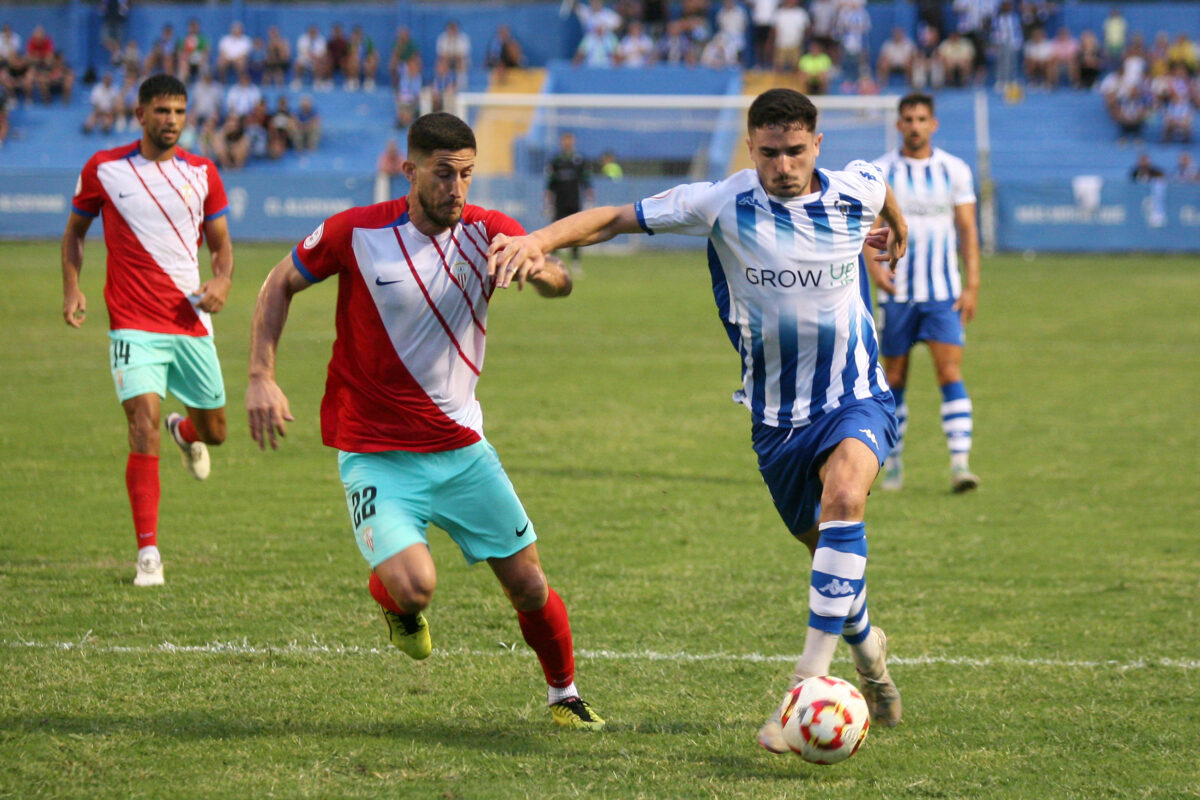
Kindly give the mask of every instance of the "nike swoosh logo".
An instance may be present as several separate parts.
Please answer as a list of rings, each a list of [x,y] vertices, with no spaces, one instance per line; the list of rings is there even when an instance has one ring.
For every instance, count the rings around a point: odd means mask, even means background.
[[[118,198],[121,199],[131,196],[137,192],[130,192],[128,193],[119,193]]]
[[[523,527],[515,531],[515,536],[519,537],[523,536],[529,528],[529,522],[528,519]]]
[[[388,281],[383,281],[377,276],[375,280],[376,285],[380,286],[384,286],[402,282],[404,278]]]

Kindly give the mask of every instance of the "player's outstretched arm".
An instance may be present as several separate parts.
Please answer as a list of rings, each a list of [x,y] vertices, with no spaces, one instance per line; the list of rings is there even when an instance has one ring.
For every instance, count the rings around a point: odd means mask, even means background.
[[[199,290],[200,300],[196,303],[199,309],[212,313],[218,313],[225,305],[231,285],[233,270],[233,249],[226,216],[221,216],[205,222],[205,234],[211,255],[211,266],[213,277],[202,284]]]
[[[886,184],[886,192],[884,205],[879,215],[887,224],[889,230],[886,249],[887,253],[887,260],[889,271],[894,272],[898,260],[903,257],[907,249],[908,227],[890,186]]]
[[[546,256],[541,268],[529,274],[528,280],[542,297],[567,297],[573,289],[573,282],[561,259],[554,256]]]
[[[885,263],[888,259],[886,252],[888,231],[883,225],[882,218],[877,218],[872,229],[867,238],[863,248],[863,256],[869,274],[876,287],[889,294],[893,294],[895,290],[894,279],[894,270]]]
[[[622,206],[604,206],[588,209],[566,217],[523,237],[496,237],[489,248],[488,274],[494,278],[496,287],[505,288],[515,277],[521,286],[531,270],[537,270],[547,254],[565,246],[584,246],[606,241],[622,233],[642,232],[633,204]]]
[[[246,406],[252,438],[263,450],[268,442],[274,450],[278,447],[277,438],[286,436],[285,422],[294,420],[286,397],[274,379],[277,348],[294,294],[310,285],[294,266],[290,254],[275,266],[264,282],[257,299],[252,319],[248,384],[246,392]]]
[[[61,259],[63,290],[63,303],[62,312],[65,322],[72,327],[80,328],[86,318],[86,298],[79,286],[79,277],[82,268],[84,241],[92,220],[88,217],[71,211],[63,236],[61,248]]]
[[[965,203],[955,206],[954,212],[957,237],[964,274],[964,282],[960,296],[953,306],[954,310],[959,311],[963,324],[969,323],[975,317],[980,283],[980,250],[975,203]]]

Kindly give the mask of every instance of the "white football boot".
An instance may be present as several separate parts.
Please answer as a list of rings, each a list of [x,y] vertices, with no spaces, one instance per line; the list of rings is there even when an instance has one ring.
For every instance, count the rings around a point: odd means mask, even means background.
[[[160,555],[156,547],[147,547],[139,550],[134,581],[134,586],[143,587],[164,585],[163,567]]]
[[[191,475],[196,479],[202,481],[208,477],[211,471],[210,458],[206,445],[202,442],[186,443],[181,441],[176,435],[177,426],[185,419],[182,414],[172,413],[167,416],[165,424],[172,439],[180,449],[182,463]]]

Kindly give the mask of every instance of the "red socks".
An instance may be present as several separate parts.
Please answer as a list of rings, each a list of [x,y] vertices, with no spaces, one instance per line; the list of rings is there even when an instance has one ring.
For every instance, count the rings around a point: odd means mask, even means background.
[[[383,608],[394,613],[404,615],[404,613],[391,597],[378,575],[372,572],[370,576],[369,585],[369,590],[372,596]]]
[[[156,535],[160,494],[159,471],[159,456],[150,454],[129,453],[126,470],[126,484],[132,510],[132,514],[139,548],[157,544]]]
[[[561,599],[554,590],[550,587],[546,604],[537,611],[517,611],[519,622],[526,643],[535,651],[541,664],[548,684],[553,687],[564,688],[572,683],[574,675],[574,664],[572,638],[567,611]]]
[[[190,418],[185,416],[176,428],[180,439],[189,444],[199,441],[199,437]]]

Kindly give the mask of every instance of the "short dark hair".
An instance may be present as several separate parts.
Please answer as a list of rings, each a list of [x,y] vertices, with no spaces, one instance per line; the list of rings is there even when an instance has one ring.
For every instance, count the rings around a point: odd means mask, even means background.
[[[920,92],[912,92],[902,97],[898,105],[898,110],[901,114],[906,108],[917,105],[923,105],[927,106],[930,112],[931,116],[935,114],[935,108],[933,96]]]
[[[171,75],[160,73],[149,77],[142,82],[138,91],[138,101],[140,105],[145,105],[151,102],[154,98],[162,96],[181,96],[187,101],[187,89],[184,83]]]
[[[408,131],[408,153],[413,154],[429,155],[436,150],[450,150],[477,149],[475,135],[469,126],[455,115],[445,112],[434,112],[417,117]]]
[[[778,127],[787,128],[798,127],[816,133],[819,111],[808,97],[795,90],[783,88],[775,88],[762,93],[754,100],[749,109],[747,119],[749,131],[766,127]]]

